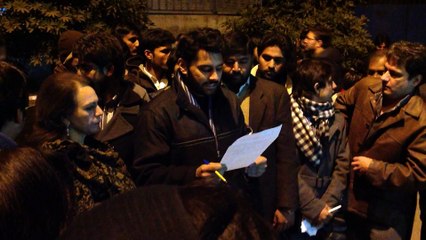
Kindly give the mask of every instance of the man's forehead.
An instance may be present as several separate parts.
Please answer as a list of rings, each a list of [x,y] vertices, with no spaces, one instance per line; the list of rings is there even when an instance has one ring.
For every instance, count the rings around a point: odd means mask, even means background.
[[[249,58],[253,56],[252,55],[248,53],[244,54],[239,53],[237,54],[231,54],[227,56],[223,57],[226,59],[238,60],[239,59]]]
[[[213,52],[207,51],[203,49],[199,49],[194,60],[194,62],[203,61],[223,61],[223,58],[222,53],[217,52]]]
[[[265,48],[261,54],[261,55],[265,54],[269,55],[273,57],[283,57],[283,52],[279,46],[275,45],[271,46],[269,46]]]

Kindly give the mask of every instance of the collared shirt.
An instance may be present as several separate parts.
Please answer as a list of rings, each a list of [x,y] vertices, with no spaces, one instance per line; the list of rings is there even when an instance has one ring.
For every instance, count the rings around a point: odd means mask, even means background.
[[[246,95],[248,95],[249,91],[250,83],[250,76],[245,83],[241,86],[240,85],[239,92],[235,94],[237,95],[237,96],[239,100],[243,100]]]
[[[411,96],[410,94],[401,99],[395,106],[390,109],[386,111],[383,111],[382,108],[383,97],[383,93],[379,92],[377,98],[379,99],[375,100],[378,102],[376,111],[377,115],[376,119],[384,115],[387,115],[395,111],[396,111],[407,103]]]
[[[105,106],[103,110],[103,113],[101,123],[101,130],[102,128],[102,131],[112,118],[114,114],[116,109],[119,105],[119,103],[116,103],[116,102],[118,95],[114,95],[111,101],[108,102]]]
[[[164,78],[160,80],[159,80],[153,75],[149,73],[146,69],[142,63],[141,65],[140,63],[139,68],[146,76],[148,76],[153,83],[156,89],[159,90],[160,90],[168,86],[168,80]]]

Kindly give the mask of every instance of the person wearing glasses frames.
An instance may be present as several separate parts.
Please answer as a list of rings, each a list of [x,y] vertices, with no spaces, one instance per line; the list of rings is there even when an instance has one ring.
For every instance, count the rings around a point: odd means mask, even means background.
[[[167,62],[172,51],[172,45],[175,41],[175,38],[171,32],[160,28],[146,30],[142,35],[141,43],[139,51],[141,58],[137,59],[135,58],[127,61],[127,65],[130,70],[128,79],[144,87],[150,95],[151,98],[155,97],[158,93],[169,85],[169,79],[167,78],[168,68]]]
[[[331,30],[324,27],[320,25],[316,25],[311,27],[306,30],[306,34],[302,41],[302,51],[305,59],[308,58],[314,58],[328,61],[332,65],[333,69],[333,78],[337,86],[335,90],[337,93],[341,90],[343,83],[343,66],[342,68],[343,57],[339,50],[332,46],[332,37]]]
[[[346,115],[350,123],[348,139],[350,148],[352,154],[351,161],[350,181],[348,195],[348,233],[351,239],[410,239],[411,232],[416,205],[417,191],[426,188],[426,106],[421,97],[416,94],[420,85],[424,83],[426,75],[426,48],[423,44],[402,41],[392,44],[387,54],[386,71],[381,77],[381,81],[371,81],[371,77],[364,78],[348,90],[340,94],[335,105],[336,110]]]

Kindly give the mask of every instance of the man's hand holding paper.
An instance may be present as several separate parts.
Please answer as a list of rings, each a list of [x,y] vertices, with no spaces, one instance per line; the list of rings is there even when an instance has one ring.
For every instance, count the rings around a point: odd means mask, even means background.
[[[248,175],[257,176],[262,175],[266,168],[266,158],[262,157],[261,155],[275,140],[278,136],[281,129],[282,125],[273,128],[267,129],[263,131],[248,135],[246,135],[236,140],[228,149],[224,155],[222,159],[221,164],[226,165],[227,171],[249,167],[246,171]]]

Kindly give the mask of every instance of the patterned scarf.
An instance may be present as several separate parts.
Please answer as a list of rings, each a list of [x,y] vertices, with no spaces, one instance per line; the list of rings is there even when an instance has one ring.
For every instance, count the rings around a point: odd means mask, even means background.
[[[299,99],[295,99],[292,94],[291,99],[291,108],[293,123],[293,130],[297,145],[304,155],[312,162],[316,165],[319,165],[323,152],[320,140],[323,137],[329,137],[329,122],[330,118],[334,117],[335,112],[331,102],[322,103],[313,101],[304,97],[300,97]]]

